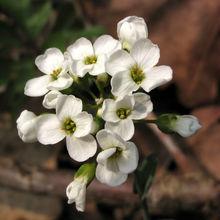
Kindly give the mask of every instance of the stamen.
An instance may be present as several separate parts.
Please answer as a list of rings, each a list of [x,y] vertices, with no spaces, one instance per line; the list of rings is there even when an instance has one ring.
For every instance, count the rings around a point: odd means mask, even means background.
[[[113,160],[114,160],[118,158],[121,154],[122,153],[122,149],[118,147],[116,147],[116,152],[108,159]]]
[[[63,129],[67,135],[72,135],[75,131],[76,129],[76,125],[74,121],[71,120],[73,119],[67,118],[63,123]]]
[[[84,60],[85,65],[95,64],[97,61],[97,57],[94,55],[90,56],[87,56]]]
[[[145,76],[143,70],[139,67],[138,66],[136,63],[130,70],[130,73],[133,80],[137,85],[142,84],[140,83],[144,80]]]
[[[116,113],[120,119],[125,119],[130,115],[131,111],[130,109],[129,109],[122,108],[118,109]]]
[[[60,73],[61,73],[62,69],[63,68],[59,68],[54,70],[53,71],[51,74],[51,76],[53,80],[57,80]]]

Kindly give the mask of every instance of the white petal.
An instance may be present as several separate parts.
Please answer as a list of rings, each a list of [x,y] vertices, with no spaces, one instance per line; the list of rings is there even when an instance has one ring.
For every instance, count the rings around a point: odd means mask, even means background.
[[[117,134],[123,138],[125,140],[129,140],[133,137],[134,133],[134,125],[132,120],[128,118],[115,123],[107,122],[105,124],[105,129],[109,130]]]
[[[58,143],[60,141],[65,138],[65,134],[64,131],[62,131],[60,122],[55,114],[47,114],[42,116],[38,123],[38,132],[37,137],[39,142],[45,145]]]
[[[76,203],[76,208],[78,211],[83,212],[85,210],[86,200],[86,185],[83,185],[78,195],[78,196],[75,201]]]
[[[132,116],[131,114],[132,119],[137,120],[145,118],[153,109],[153,105],[151,101],[150,96],[144,93],[135,93],[133,95],[135,102],[134,109],[133,107]]]
[[[174,130],[178,133],[183,137],[188,137],[194,134],[197,130],[201,128],[201,126],[198,120],[195,116],[189,115],[182,115],[181,117],[180,115],[176,122]]]
[[[83,37],[79,39],[73,44],[67,48],[67,51],[70,53],[73,60],[84,60],[85,57],[89,56],[94,55],[94,52],[92,44],[89,40]]]
[[[117,33],[120,40],[125,41],[132,44],[136,42],[137,40],[148,37],[148,31],[147,26],[143,18],[135,16],[129,16],[118,22],[117,27]]]
[[[86,74],[87,73],[91,71],[93,69],[94,65],[95,64],[86,65],[84,62],[84,60],[76,60],[78,61],[73,61],[72,66],[71,65],[72,72],[74,72],[77,76],[82,77],[84,77]]]
[[[73,81],[73,79],[69,74],[65,73],[64,73],[58,77],[57,80],[54,80],[48,84],[47,89],[52,90],[63,90],[68,88],[72,85]]]
[[[96,177],[100,182],[108,185],[113,187],[116,186],[120,185],[125,182],[127,178],[127,174],[124,174],[118,171],[114,171],[107,169],[107,167],[100,164],[98,164],[96,170]]]
[[[51,91],[44,96],[44,98],[43,103],[42,103],[45,108],[50,109],[54,109],[56,108],[56,104],[58,99],[58,96],[62,95],[59,91],[55,90]]]
[[[103,129],[97,133],[96,138],[99,144],[102,149],[106,149],[111,148],[118,147],[122,149],[124,149],[126,144],[126,142],[118,135],[107,130]]]
[[[16,121],[17,124],[22,123],[24,123],[37,117],[36,116],[33,112],[27,110],[23,110],[25,111],[22,111],[20,115]]]
[[[69,117],[71,118],[79,114],[82,110],[82,101],[74,96],[72,95],[62,95],[61,97],[60,95],[57,101],[56,110],[57,115],[60,120],[64,120]]]
[[[97,162],[102,164],[103,165],[105,164],[106,160],[110,157],[116,152],[116,148],[111,148],[104,150],[99,153],[97,157]]]
[[[105,69],[106,55],[100,55],[97,57],[97,62],[94,64],[93,65],[92,71],[91,69],[89,72],[90,75],[94,75],[95,76],[100,74],[105,73]]]
[[[137,148],[134,143],[130,142],[127,142],[127,144],[126,149],[122,151],[120,157],[119,157],[117,162],[118,164],[119,170],[124,173],[130,173],[134,171],[137,167],[138,166],[138,162],[139,156]]]
[[[35,60],[35,63],[39,70],[44,73],[46,74],[50,74],[55,70],[61,67],[64,60],[64,57],[62,53],[59,49],[55,48],[49,48],[51,49],[47,49],[43,55],[39,55]]]
[[[97,144],[94,137],[92,135],[88,135],[80,138],[77,138],[73,136],[72,137],[68,136],[66,139],[67,149],[69,154],[71,158],[79,162],[85,161],[91,157],[93,157],[95,154],[97,150]]]
[[[25,110],[24,110],[20,115],[16,122],[17,122],[17,126],[18,132],[19,137],[25,142],[28,143],[32,143],[36,141],[37,141],[37,123],[38,117],[32,112]]]
[[[126,95],[130,95],[133,91],[136,91],[139,87],[133,80],[130,75],[130,72],[128,71],[123,71],[125,72],[120,72],[114,75],[111,80],[112,92],[114,96],[122,98],[123,97]]]
[[[119,50],[111,55],[106,64],[106,72],[110,75],[112,76],[119,72],[128,70],[135,64],[135,60],[133,59],[129,53],[123,50]]]
[[[136,61],[140,67],[144,69],[144,71],[147,71],[158,63],[160,56],[160,51],[157,45],[153,44],[149,39],[141,39],[135,43],[131,50],[131,55]]]
[[[146,71],[146,76],[141,85],[141,86],[146,92],[150,92],[151,90],[168,82],[172,79],[172,69],[168,66],[156,66],[158,67],[153,67],[152,69],[147,72]]]
[[[75,200],[77,197],[82,186],[82,178],[77,178],[69,184],[66,189],[66,195],[68,198],[68,204],[72,204],[71,203],[75,202]]]
[[[88,135],[91,131],[93,122],[93,118],[91,114],[89,114],[86,112],[82,112],[77,115],[72,117],[72,118],[76,125],[76,129],[73,135],[76,137],[82,137]]]
[[[107,54],[109,56],[114,52],[117,50],[121,49],[121,44],[120,42],[109,35],[102,35],[95,41],[93,47],[94,45],[95,54],[98,55],[103,54]]]
[[[121,99],[117,100],[116,105],[116,109],[118,109],[123,108],[132,110],[134,106],[135,103],[134,98],[134,97],[130,95],[127,95],[122,98],[124,99]]]
[[[104,100],[102,108],[102,117],[105,121],[114,122],[118,122],[120,120],[117,114],[116,113],[117,109],[116,106],[116,102],[112,99],[108,99]]]
[[[51,77],[47,75],[45,75],[40,77],[39,77],[28,80],[25,86],[24,90],[24,94],[28,96],[35,97],[41,96],[45,95],[48,91],[47,87],[51,80]]]

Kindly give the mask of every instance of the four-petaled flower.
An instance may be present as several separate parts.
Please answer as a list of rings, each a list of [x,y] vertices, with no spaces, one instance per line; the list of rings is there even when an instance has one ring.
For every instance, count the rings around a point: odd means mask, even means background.
[[[97,145],[94,137],[90,134],[92,127],[93,119],[92,115],[86,112],[82,111],[82,101],[79,99],[72,95],[63,95],[58,97],[56,108],[56,114],[49,114],[43,115],[39,123],[38,136],[39,142],[45,145],[57,143],[62,140],[66,137],[67,150],[68,150],[70,157],[77,161],[84,161],[91,157],[95,154],[97,149]]]
[[[106,122],[105,124],[105,128],[114,132],[120,135],[124,140],[128,140],[131,139],[134,134],[134,124],[132,120],[139,120],[144,118],[152,111],[153,107],[152,103],[149,96],[143,93],[136,93],[132,95],[126,95],[123,99],[119,100],[107,99],[103,102],[102,117]]]
[[[103,35],[96,40],[92,46],[92,42],[85,38],[81,38],[79,39],[73,44],[67,48],[67,51],[70,55],[73,61],[72,68],[72,72],[76,73],[79,77],[83,77],[86,73],[88,73],[95,76],[100,74],[105,73],[105,63],[108,57],[114,52],[120,49],[121,49],[121,45],[119,41],[115,39],[108,35]]]
[[[120,136],[110,131],[104,130],[100,130],[96,136],[98,142],[102,150],[97,156],[97,160],[98,164],[96,170],[96,176],[99,181],[106,184],[110,186],[116,186],[121,184],[125,182],[129,173],[133,172],[137,168],[138,162],[139,157],[137,148],[133,142],[127,142],[123,140]]]
[[[72,77],[68,74],[67,63],[67,62],[64,58],[64,56],[60,50],[56,48],[49,48],[51,49],[47,49],[43,55],[39,55],[35,60],[35,63],[39,70],[46,75],[35,78],[28,81],[27,82],[25,86],[24,93],[28,96],[36,97],[45,95],[49,90],[62,90],[67,88],[70,87],[73,81]]]
[[[129,53],[123,50],[120,50],[111,55],[106,65],[106,71],[112,76],[111,83],[113,96],[114,95],[117,97],[122,97],[135,91],[142,87],[146,92],[150,92],[154,88],[166,83],[172,79],[172,69],[168,66],[159,66],[153,67],[159,62],[160,52],[158,46],[154,44],[148,39],[143,39],[136,42]]]

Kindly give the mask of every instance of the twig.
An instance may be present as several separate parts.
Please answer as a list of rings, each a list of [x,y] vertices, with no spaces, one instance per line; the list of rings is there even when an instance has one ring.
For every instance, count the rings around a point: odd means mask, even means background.
[[[149,210],[151,214],[173,214],[179,211],[184,211],[195,209],[199,206],[201,207],[201,211],[207,211],[207,209],[202,210],[202,207],[206,208],[207,204],[216,204],[215,208],[218,210],[220,207],[220,186],[206,177],[193,175],[194,176],[179,176],[169,175],[154,182],[148,195]],[[0,185],[18,190],[22,190],[40,194],[49,194],[66,198],[65,197],[65,192],[66,186],[73,180],[73,172],[65,170],[51,171],[44,171],[34,170],[28,173],[11,166],[0,166]],[[137,195],[133,194],[131,181],[128,181],[121,186],[112,188],[100,183],[95,180],[88,188],[87,199],[99,202],[106,202],[120,206],[129,205],[134,206],[138,204],[139,200]]]

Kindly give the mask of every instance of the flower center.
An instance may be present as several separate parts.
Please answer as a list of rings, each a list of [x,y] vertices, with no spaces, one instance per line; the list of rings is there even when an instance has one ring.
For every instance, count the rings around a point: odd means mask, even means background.
[[[135,83],[139,85],[144,79],[145,77],[143,70],[139,67],[138,66],[136,63],[132,68],[131,66],[130,73],[132,78]]]
[[[59,68],[54,70],[53,71],[51,74],[51,76],[53,80],[57,80],[60,73],[61,73],[62,69],[63,68]]]
[[[84,60],[85,65],[89,65],[94,64],[97,62],[97,56],[93,55],[91,56],[87,56]]]
[[[71,135],[75,132],[76,128],[76,125],[74,121],[69,118],[68,118],[64,121],[63,125],[63,129],[67,135]]]
[[[130,109],[121,108],[117,110],[116,113],[120,119],[125,119],[130,115],[131,111]]]
[[[118,147],[116,147],[116,152],[108,159],[113,160],[114,160],[118,158],[121,154],[122,153],[122,149]]]

